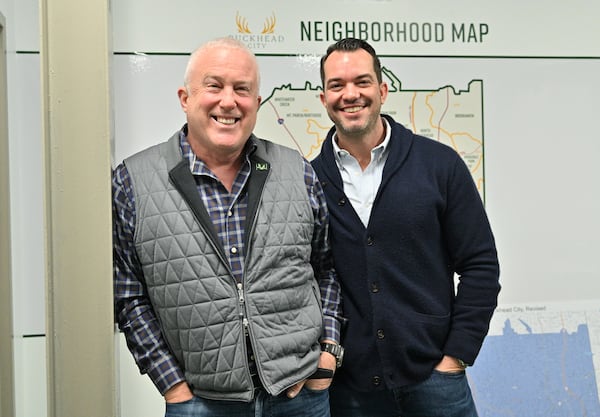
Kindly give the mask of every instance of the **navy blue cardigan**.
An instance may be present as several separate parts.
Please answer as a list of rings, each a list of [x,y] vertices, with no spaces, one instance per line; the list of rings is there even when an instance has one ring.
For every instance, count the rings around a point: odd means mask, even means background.
[[[332,142],[333,127],[329,133],[320,153],[312,163],[323,186],[330,212],[331,238],[335,265],[341,281],[344,312],[349,321],[343,333],[343,343],[346,349],[344,364],[334,378],[362,391],[399,387],[426,379],[445,353],[473,364],[487,333],[500,288],[498,259],[493,235],[480,197],[468,168],[453,149],[436,141],[416,135],[385,115],[392,128],[389,154],[367,228],[362,223],[344,193],[341,177],[334,158]],[[460,283],[455,294],[454,273],[459,275]]]

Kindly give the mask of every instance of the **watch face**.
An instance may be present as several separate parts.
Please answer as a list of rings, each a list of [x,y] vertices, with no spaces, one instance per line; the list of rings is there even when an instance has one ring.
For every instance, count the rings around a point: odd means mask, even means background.
[[[341,367],[343,361],[344,353],[344,348],[341,346],[339,346],[339,354],[340,355],[336,356],[336,364],[337,368]]]

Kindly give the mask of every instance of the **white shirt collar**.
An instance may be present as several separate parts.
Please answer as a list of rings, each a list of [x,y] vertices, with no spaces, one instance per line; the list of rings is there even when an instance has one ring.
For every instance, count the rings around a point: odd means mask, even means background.
[[[382,117],[383,123],[384,121],[385,133],[384,140],[378,145],[374,147],[371,151],[371,161],[383,157],[388,147],[391,137],[391,128],[388,121]],[[337,132],[334,132],[332,139],[334,155],[337,163],[339,167],[342,162],[342,158],[350,155],[349,152],[344,149],[340,148],[337,142]]]

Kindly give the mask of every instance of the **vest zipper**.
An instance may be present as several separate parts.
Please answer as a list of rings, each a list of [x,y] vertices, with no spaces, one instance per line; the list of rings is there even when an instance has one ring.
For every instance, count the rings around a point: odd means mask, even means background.
[[[242,318],[242,322],[244,331],[244,335],[247,336],[249,335],[249,323],[247,318],[245,314],[245,302],[242,283],[237,283],[238,297],[238,299],[240,307],[240,317]]]

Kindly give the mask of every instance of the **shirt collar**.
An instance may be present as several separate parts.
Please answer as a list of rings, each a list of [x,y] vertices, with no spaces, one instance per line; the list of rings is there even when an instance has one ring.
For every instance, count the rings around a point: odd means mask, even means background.
[[[372,158],[371,159],[372,161],[378,158],[382,158],[386,153],[391,137],[391,129],[388,121],[383,117],[381,117],[384,123],[385,131],[384,140],[378,145],[374,147],[371,151]],[[340,164],[342,163],[342,159],[350,155],[349,152],[339,147],[337,140],[337,132],[334,132],[332,139],[334,155],[337,163]]]

